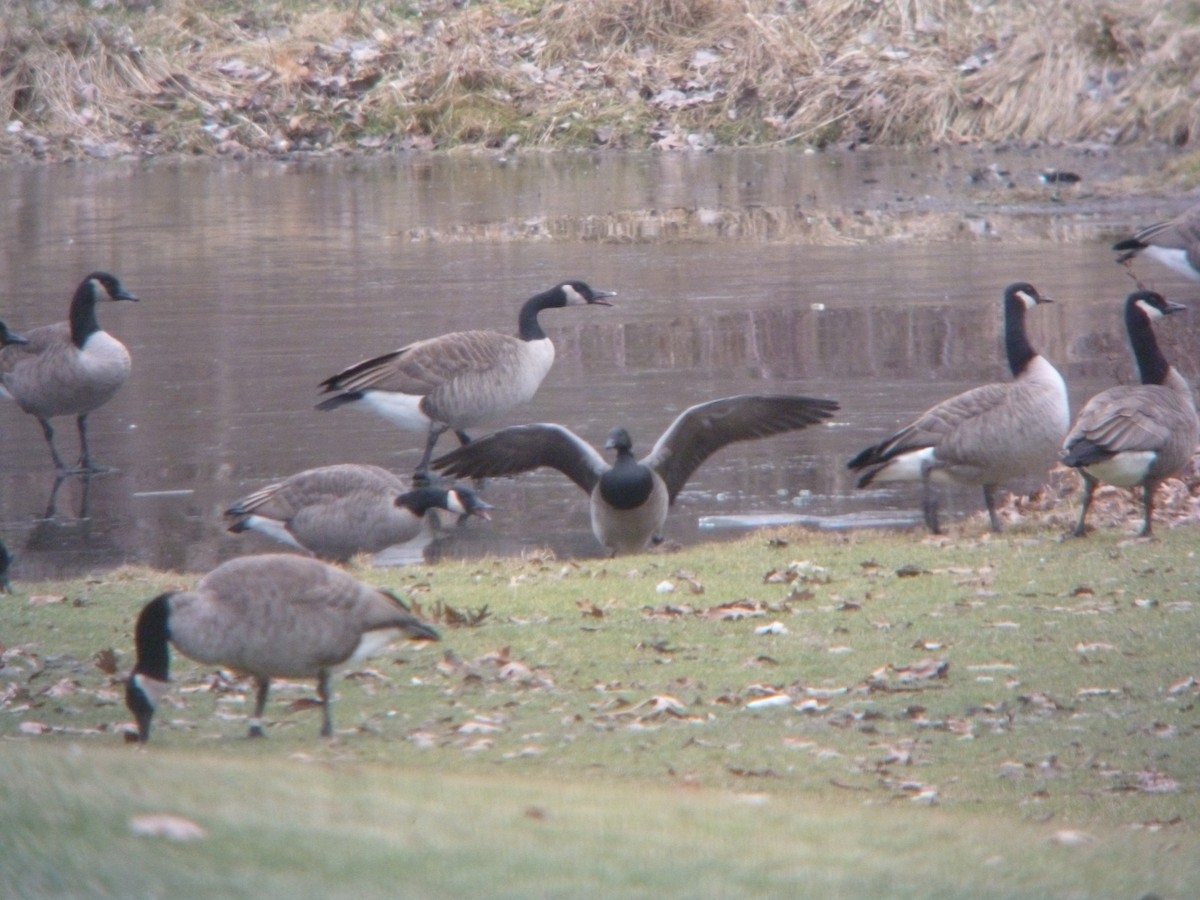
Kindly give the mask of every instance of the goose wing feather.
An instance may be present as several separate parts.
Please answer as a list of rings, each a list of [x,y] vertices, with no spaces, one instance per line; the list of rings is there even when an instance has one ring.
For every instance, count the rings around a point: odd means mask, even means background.
[[[441,336],[416,342],[391,352],[359,362],[326,380],[319,385],[326,391],[356,392],[370,389],[385,390],[416,396],[427,396],[443,384],[464,373],[491,370],[520,343],[516,338],[490,331],[466,331]]]
[[[1189,413],[1173,391],[1157,385],[1132,385],[1112,388],[1096,396],[1085,406],[1064,445],[1068,450],[1082,439],[1110,454],[1159,450],[1169,442],[1182,423],[1189,421]]]
[[[210,572],[193,591],[177,594],[176,616],[189,618],[186,628],[173,629],[182,652],[196,661],[222,663],[251,673],[285,677],[309,677],[321,669],[339,664],[351,656],[365,631],[399,627],[417,638],[431,632],[393,597],[366,586],[338,568],[294,555],[270,554],[233,560]]]
[[[402,479],[382,467],[362,464],[339,464],[306,470],[264,487],[236,501],[224,512],[228,516],[241,516],[256,513],[283,521],[291,519],[300,510],[311,505],[340,498],[359,491],[403,493],[407,488]]]
[[[1011,383],[995,383],[980,386],[957,395],[932,407],[911,423],[883,441],[865,449],[847,463],[848,468],[857,470],[888,461],[900,455],[935,446],[939,447],[939,456],[952,451],[953,443],[951,438],[964,422],[971,421],[982,426],[988,416],[1002,410],[1011,400]]]
[[[641,462],[656,470],[665,482],[671,503],[694,472],[709,456],[728,444],[738,441],[761,438],[803,428],[827,418],[840,407],[835,401],[788,395],[739,395],[695,405],[684,411],[658,440]]]
[[[590,494],[601,476],[610,467],[598,451],[577,435],[563,426],[549,422],[506,428],[458,448],[432,462],[433,468],[449,476],[459,478],[482,478],[514,475],[544,466],[556,469],[565,475],[582,489]]]

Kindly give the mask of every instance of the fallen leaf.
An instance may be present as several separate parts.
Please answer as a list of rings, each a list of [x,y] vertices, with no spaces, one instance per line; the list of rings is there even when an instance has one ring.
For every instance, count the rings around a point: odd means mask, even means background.
[[[746,703],[745,708],[748,710],[755,710],[787,706],[792,703],[792,699],[788,694],[780,693],[763,697]]]
[[[1136,774],[1139,790],[1143,793],[1152,794],[1177,793],[1180,789],[1179,782],[1163,773],[1156,770],[1145,770]]]
[[[1095,843],[1095,838],[1088,833],[1077,830],[1069,829],[1065,829],[1056,832],[1048,839],[1050,843],[1062,846],[1085,846]]]
[[[207,831],[199,825],[187,819],[169,814],[143,814],[132,817],[129,821],[130,833],[137,837],[160,837],[179,842],[186,842],[204,839],[207,835]]]
[[[96,668],[105,674],[112,675],[116,673],[119,667],[118,656],[115,650],[108,648],[96,652],[93,657],[92,661]]]
[[[65,603],[67,599],[65,595],[40,594],[31,596],[28,602],[30,606],[36,607],[40,607],[57,604]]]

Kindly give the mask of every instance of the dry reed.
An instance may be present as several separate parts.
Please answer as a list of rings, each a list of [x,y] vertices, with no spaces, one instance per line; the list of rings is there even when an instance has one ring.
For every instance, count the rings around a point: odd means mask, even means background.
[[[1059,0],[1051,5],[1013,0],[968,5],[951,0],[616,0],[517,0],[456,6],[428,0],[331,5],[304,0],[217,7],[178,0],[110,0],[87,7],[58,0],[22,0],[0,20],[0,107],[8,124],[0,140],[0,154],[64,157],[92,154],[354,152],[411,147],[497,146],[518,137],[528,146],[660,147],[868,141],[894,144],[954,141],[1163,141],[1187,146],[1200,126],[1200,97],[1192,61],[1200,55],[1200,26],[1183,1],[1138,7],[1106,0]]]

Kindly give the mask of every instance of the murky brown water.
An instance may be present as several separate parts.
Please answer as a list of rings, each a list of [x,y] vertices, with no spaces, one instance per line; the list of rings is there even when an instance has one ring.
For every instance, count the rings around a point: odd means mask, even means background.
[[[512,332],[522,299],[569,276],[620,292],[617,308],[552,311],[542,317],[558,348],[558,362],[533,404],[498,424],[557,420],[599,444],[612,424],[624,424],[645,449],[686,405],[740,392],[797,392],[840,399],[843,411],[829,427],[727,449],[701,468],[668,520],[668,536],[683,543],[733,532],[699,527],[701,517],[802,512],[818,517],[873,516],[891,509],[915,517],[915,489],[857,492],[843,464],[850,454],[935,400],[1006,372],[1000,353],[1000,294],[1010,281],[1027,278],[1062,301],[1031,316],[1034,343],[1067,375],[1074,404],[1130,370],[1120,328],[1120,302],[1132,284],[1106,250],[1112,235],[1187,205],[1104,199],[1086,192],[1158,161],[1141,157],[1004,157],[1018,188],[999,193],[970,184],[966,172],[985,160],[966,155],[873,153],[806,156],[795,152],[685,155],[521,157],[504,165],[486,158],[304,164],[208,162],[0,169],[5,214],[0,223],[0,317],[18,329],[61,318],[78,278],[96,268],[113,270],[143,302],[102,306],[102,323],[132,349],[135,375],[116,399],[91,418],[94,455],[118,473],[64,483],[48,518],[54,475],[36,422],[9,403],[0,404],[0,535],[19,556],[15,576],[33,579],[132,562],[199,572],[230,556],[272,547],[265,539],[225,535],[219,512],[247,490],[306,467],[345,461],[375,462],[407,473],[419,457],[421,438],[352,411],[316,413],[317,382],[351,362],[422,337],[476,326]],[[453,555],[508,554],[546,545],[562,556],[597,556],[582,493],[556,472],[490,482],[486,497],[499,508],[492,524],[472,522],[438,546]],[[1057,203],[1035,178],[1044,164],[1085,170],[1084,190]],[[975,491],[951,492],[949,511],[974,512],[981,502]],[[1145,267],[1159,288],[1186,300],[1186,286]],[[63,456],[75,454],[73,424],[59,420]]]

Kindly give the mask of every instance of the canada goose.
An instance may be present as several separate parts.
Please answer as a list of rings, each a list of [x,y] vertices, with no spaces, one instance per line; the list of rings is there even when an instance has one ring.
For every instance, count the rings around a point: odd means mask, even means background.
[[[262,488],[234,503],[224,514],[234,520],[230,532],[258,531],[276,540],[328,560],[344,562],[356,553],[374,553],[418,537],[426,523],[426,511],[440,509],[463,516],[475,514],[487,520],[490,506],[465,487],[447,488],[424,487],[410,491],[402,479],[385,469],[373,465],[339,464],[306,470]]]
[[[1156,223],[1141,230],[1131,237],[1113,244],[1113,250],[1122,252],[1117,261],[1125,265],[1140,253],[1193,281],[1200,281],[1200,205],[1196,205],[1172,219]]]
[[[875,482],[921,481],[923,488],[922,510],[929,531],[940,534],[937,498],[931,482],[982,486],[992,532],[1001,531],[995,508],[994,488],[1010,479],[1047,470],[1053,465],[1070,422],[1066,384],[1055,368],[1032,348],[1025,330],[1025,312],[1037,304],[1052,302],[1027,283],[1009,284],[1004,293],[1006,355],[1014,381],[982,385],[941,402],[880,443],[867,447],[847,463],[849,469],[863,472],[857,483],[861,489]]]
[[[594,289],[582,281],[566,281],[525,301],[518,316],[518,337],[482,330],[457,332],[413,343],[392,352],[360,362],[321,382],[324,392],[338,392],[316,406],[321,411],[351,404],[382,417],[403,430],[428,433],[425,450],[416,472],[426,473],[437,440],[447,429],[454,429],[462,444],[470,440],[464,429],[489,421],[532,399],[555,360],[554,346],[537,319],[542,310],[580,304],[612,305],[606,300],[616,293]]]
[[[126,704],[137,720],[139,741],[147,741],[155,708],[169,685],[169,644],[197,663],[224,666],[253,676],[257,684],[256,706],[249,724],[249,737],[263,737],[262,718],[272,677],[315,678],[323,709],[321,736],[332,735],[329,682],[332,669],[373,656],[402,635],[418,640],[440,640],[437,632],[414,617],[399,599],[387,592],[371,588],[336,567],[308,558],[283,553],[230,559],[206,575],[193,590],[165,593],[148,602],[139,615],[135,626],[136,663],[126,685]]]
[[[11,584],[9,578],[9,570],[12,559],[6,546],[0,541],[0,593],[11,593]]]
[[[611,467],[592,446],[565,427],[557,424],[535,424],[506,428],[453,450],[432,463],[435,469],[459,478],[512,475],[546,465],[558,470],[589,494],[593,534],[612,555],[642,551],[653,539],[660,539],[667,511],[693,472],[713,453],[732,442],[770,436],[810,425],[830,416],[839,407],[835,401],[784,395],[741,395],[695,405],[678,416],[645,457],[635,460],[630,436],[624,428],[613,429],[604,448],[618,451]]]
[[[68,321],[34,328],[26,333],[24,345],[0,348],[0,394],[14,400],[23,410],[39,419],[57,471],[61,474],[96,471],[90,457],[87,440],[87,415],[108,401],[125,382],[131,371],[131,355],[122,343],[101,329],[96,315],[96,303],[102,299],[135,301],[140,298],[127,291],[114,275],[94,271],[80,283],[71,302]],[[76,416],[81,452],[79,464],[74,470],[67,469],[55,447],[51,418],[67,415]]]
[[[1192,390],[1181,374],[1167,362],[1160,350],[1151,324],[1152,320],[1187,309],[1151,291],[1139,291],[1129,295],[1125,305],[1126,328],[1140,374],[1141,384],[1113,386],[1088,400],[1063,445],[1063,464],[1078,469],[1085,483],[1081,513],[1073,535],[1079,537],[1086,535],[1085,522],[1096,486],[1101,482],[1123,487],[1143,486],[1144,524],[1139,536],[1152,536],[1153,493],[1160,482],[1180,471],[1193,458],[1200,432]]]

